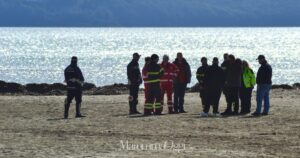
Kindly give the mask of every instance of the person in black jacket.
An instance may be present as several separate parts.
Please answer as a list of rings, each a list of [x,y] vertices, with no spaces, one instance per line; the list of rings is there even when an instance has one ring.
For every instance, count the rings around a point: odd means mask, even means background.
[[[64,70],[65,81],[67,84],[67,97],[65,100],[65,106],[64,104],[65,109],[64,114],[64,118],[67,119],[70,105],[74,97],[75,97],[76,103],[76,117],[86,117],[82,115],[81,116],[80,107],[81,109],[82,95],[82,90],[84,79],[84,78],[80,69],[77,65],[77,60],[78,60],[76,56],[73,56],[71,60],[71,64]]]
[[[142,82],[142,78],[140,70],[138,61],[139,61],[141,55],[137,54],[139,53],[135,53],[134,52],[132,61],[128,64],[127,69],[127,73],[130,97],[129,95],[129,113],[130,115],[135,114],[139,114],[141,113],[137,111],[138,98],[139,86],[140,86]]]
[[[173,109],[174,107],[174,113],[186,113],[186,111],[184,109],[184,98],[187,85],[187,84],[191,82],[191,71],[190,66],[186,60],[183,56],[183,54],[179,52],[178,54],[177,52],[177,57],[173,63],[174,64],[176,65],[179,71],[178,70],[177,76],[174,81],[174,104]]]
[[[201,99],[203,109],[205,104],[205,100],[204,93],[205,93],[204,88],[204,80],[206,72],[208,68],[209,67],[207,63],[207,59],[206,57],[202,57],[201,60],[202,66],[197,69],[196,76],[197,79],[199,84],[200,97]]]
[[[205,106],[202,114],[200,115],[203,117],[207,117],[211,104],[213,107],[213,115],[215,116],[219,116],[219,112],[218,110],[219,106],[219,102],[224,84],[225,80],[225,76],[224,72],[222,68],[218,66],[219,63],[218,58],[215,57],[213,60],[212,66],[211,67],[210,65],[205,74],[204,81],[205,100]]]
[[[226,110],[221,114],[223,115],[238,115],[239,113],[239,90],[241,86],[242,67],[242,61],[239,59],[234,59],[236,58],[232,55],[229,55],[229,58],[230,64],[229,64],[227,72],[225,85],[227,89],[227,106]],[[233,112],[232,110],[232,105],[234,110]]]
[[[258,60],[261,65],[257,73],[256,84],[257,82],[257,93],[256,97],[257,105],[256,110],[252,115],[256,116],[263,115],[268,115],[270,106],[269,95],[272,85],[272,68],[268,63],[264,55],[259,55],[257,60]],[[264,109],[263,113],[261,113],[262,101],[264,101]]]
[[[148,90],[148,95],[146,101],[147,101],[145,105],[144,114],[146,116],[151,115],[151,112],[153,112],[153,105],[154,107],[154,114],[156,115],[160,115],[161,113],[161,98],[160,79],[161,77],[164,73],[164,71],[158,63],[159,59],[158,55],[154,54],[151,57],[151,62],[146,68],[148,85],[149,91]]]
[[[230,64],[229,54],[227,53],[226,52],[223,56],[224,60],[222,64],[221,63],[221,67],[224,71],[226,77],[228,73],[228,71]],[[225,84],[223,88],[223,93],[225,97],[227,103],[230,101],[229,96],[229,89],[227,85]]]

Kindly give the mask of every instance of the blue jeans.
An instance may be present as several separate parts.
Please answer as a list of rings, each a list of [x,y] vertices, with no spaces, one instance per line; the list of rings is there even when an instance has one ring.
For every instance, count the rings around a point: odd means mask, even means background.
[[[270,84],[261,84],[257,86],[257,90],[256,99],[257,102],[256,113],[261,113],[262,103],[263,100],[264,102],[264,111],[262,112],[267,113],[269,112],[270,104],[269,97],[269,93],[271,89],[272,85]]]

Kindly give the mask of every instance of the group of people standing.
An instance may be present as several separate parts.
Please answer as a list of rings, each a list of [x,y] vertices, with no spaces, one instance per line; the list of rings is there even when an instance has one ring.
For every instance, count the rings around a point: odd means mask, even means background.
[[[257,89],[256,100],[257,104],[256,111],[251,114],[255,116],[264,115],[268,115],[270,106],[269,93],[272,83],[272,69],[263,55],[259,55],[257,59],[260,65],[261,65],[257,73],[257,78],[247,62],[240,59],[236,59],[234,55],[224,54],[224,60],[220,67],[218,58],[214,57],[211,65],[208,64],[206,57],[201,58],[202,65],[197,69],[196,77],[199,83],[199,88],[203,109],[201,116],[207,117],[211,105],[213,107],[213,116],[219,116],[219,103],[222,92],[224,93],[227,104],[227,108],[221,115],[227,116],[231,115],[246,114],[250,113],[251,107],[251,98],[254,87],[257,83]],[[139,87],[144,81],[145,94],[144,115],[161,115],[164,107],[164,96],[167,95],[168,114],[186,113],[184,106],[184,98],[187,84],[191,82],[191,70],[190,66],[184,57],[182,53],[177,53],[177,57],[172,64],[169,60],[169,56],[164,55],[161,63],[159,65],[159,56],[155,54],[145,58],[145,64],[141,73],[139,65],[140,54],[134,52],[132,61],[128,64],[127,69],[128,82],[130,94],[129,98],[129,115],[141,113],[137,110]],[[65,100],[64,118],[67,119],[69,115],[69,107],[74,97],[76,101],[76,117],[86,117],[80,113],[82,98],[82,93],[84,78],[80,69],[77,64],[78,59],[75,56],[71,58],[71,64],[64,70],[65,80],[67,87],[67,97]],[[264,103],[264,111],[261,112],[263,101]]]
[[[181,53],[177,53],[177,57],[172,64],[169,60],[169,56],[165,55],[163,57],[163,61],[158,65],[159,56],[155,54],[145,58],[145,64],[142,70],[142,73],[140,73],[139,63],[140,55],[134,52],[132,61],[128,64],[127,69],[127,73],[130,93],[129,100],[129,114],[141,114],[137,110],[139,86],[144,82],[145,101],[144,110],[144,115],[153,115],[151,114],[159,115],[162,113],[164,105],[164,97],[166,93],[167,98],[168,114],[179,113],[185,113],[184,106],[184,100],[185,92],[187,85],[191,80],[191,70],[189,65]],[[172,98],[174,92],[174,99]]]
[[[211,105],[213,108],[213,116],[219,116],[219,102],[223,91],[227,104],[227,108],[221,115],[227,116],[234,115],[242,115],[250,113],[251,109],[251,103],[252,91],[257,83],[257,97],[256,95],[257,106],[256,111],[251,114],[256,116],[263,115],[268,115],[270,106],[269,97],[269,93],[272,83],[272,69],[263,55],[259,55],[257,59],[261,65],[259,69],[256,78],[254,71],[250,67],[247,61],[243,61],[240,59],[226,53],[224,56],[224,60],[220,67],[218,58],[214,57],[211,65],[208,64],[206,57],[201,58],[201,66],[197,69],[196,77],[199,83],[199,87],[201,102],[202,100],[203,111],[200,115],[203,117],[207,117]],[[137,53],[134,53],[132,61],[127,65],[127,72],[129,83],[130,96],[129,97],[129,114],[141,114],[137,110],[139,86],[144,82],[145,91],[145,96],[144,115],[160,115],[163,110],[165,92],[167,95],[168,114],[185,113],[184,106],[184,98],[187,85],[191,80],[191,70],[189,65],[181,53],[177,53],[177,57],[173,63],[169,62],[169,57],[166,55],[163,56],[163,60],[160,64],[158,63],[159,59],[158,55],[154,54],[150,57],[145,57],[145,64],[141,73],[138,62],[141,56]],[[264,110],[261,114],[262,103],[264,100]],[[174,103],[172,98],[174,92]]]

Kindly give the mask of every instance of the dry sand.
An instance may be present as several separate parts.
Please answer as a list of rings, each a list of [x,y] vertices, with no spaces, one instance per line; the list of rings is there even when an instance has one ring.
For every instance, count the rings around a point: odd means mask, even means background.
[[[64,97],[50,96],[0,96],[0,157],[91,157],[207,157],[300,157],[300,90],[287,91],[281,90],[273,90],[271,96],[271,115],[262,117],[241,116],[222,118],[200,118],[197,114],[201,111],[200,100],[197,93],[191,93],[186,95],[186,114],[145,117],[128,117],[127,95],[111,96],[85,96],[81,111],[89,116],[82,119],[74,119],[74,104],[70,110],[70,119],[66,120],[61,119],[63,114],[63,105]],[[129,145],[137,144],[140,150],[127,149],[127,141]],[[141,94],[139,108],[142,112],[143,96]],[[221,101],[221,112],[225,107],[224,97]],[[140,149],[143,144],[145,149]]]

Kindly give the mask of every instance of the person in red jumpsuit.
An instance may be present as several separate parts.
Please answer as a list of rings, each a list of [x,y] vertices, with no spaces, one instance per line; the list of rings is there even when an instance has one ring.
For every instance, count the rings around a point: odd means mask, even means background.
[[[147,103],[147,99],[149,94],[148,95],[149,91],[149,85],[147,73],[147,66],[151,63],[151,59],[150,57],[146,57],[145,60],[145,64],[142,70],[142,76],[144,83],[144,90],[145,100],[145,104]]]
[[[167,98],[168,112],[169,114],[173,114],[173,103],[172,99],[173,89],[173,81],[177,74],[179,70],[175,64],[169,62],[169,56],[165,55],[163,56],[163,60],[160,66],[165,70],[164,74],[161,78],[161,112],[163,109],[164,101],[164,97],[165,93],[167,94]]]

